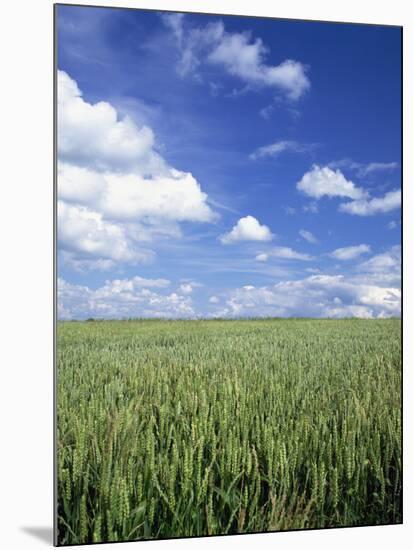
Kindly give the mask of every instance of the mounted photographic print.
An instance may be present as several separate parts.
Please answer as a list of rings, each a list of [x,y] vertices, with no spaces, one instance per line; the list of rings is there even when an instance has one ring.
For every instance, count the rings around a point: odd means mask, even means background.
[[[65,545],[402,523],[401,347],[402,27],[60,4],[55,6],[56,329],[55,340],[55,544]]]

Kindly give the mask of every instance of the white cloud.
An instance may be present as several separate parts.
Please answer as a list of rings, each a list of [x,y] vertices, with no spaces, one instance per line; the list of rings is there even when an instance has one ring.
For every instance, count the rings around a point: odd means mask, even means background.
[[[69,202],[86,205],[92,205],[98,201],[106,186],[104,178],[102,174],[88,168],[69,164],[61,161],[58,165],[58,176],[57,181],[59,199]]]
[[[303,279],[284,281],[271,286],[240,288],[230,291],[226,298],[225,305],[214,315],[223,317],[266,316],[272,317],[277,316],[287,317],[292,316],[325,317],[361,317],[365,318],[399,316],[401,309],[401,295],[400,290],[397,286],[391,287],[380,286],[371,281],[360,282],[355,279],[341,275],[313,275]]]
[[[401,274],[401,249],[400,245],[396,245],[378,254],[377,254],[355,266],[354,273],[352,279],[359,284],[373,284],[382,287],[395,287],[400,288]]]
[[[162,19],[165,24],[172,32],[175,38],[180,55],[177,67],[177,71],[182,77],[192,73],[198,80],[202,79],[197,71],[201,63],[201,59],[205,57],[210,50],[220,41],[224,33],[224,23],[220,21],[209,23],[204,27],[199,27],[185,28],[185,23],[184,14],[163,14]]]
[[[250,33],[224,33],[220,41],[212,52],[208,55],[208,60],[212,63],[219,64],[225,67],[229,73],[253,84],[282,89],[292,101],[298,99],[309,89],[310,84],[306,74],[306,67],[299,62],[289,59],[285,60],[277,66],[266,65],[264,59],[268,51],[260,38],[252,41]]]
[[[59,318],[64,319],[108,318],[149,317],[194,318],[195,314],[191,298],[174,292],[161,294],[158,289],[163,289],[169,285],[169,281],[162,279],[145,279],[141,277],[134,277],[130,279],[118,279],[105,281],[104,285],[95,289],[80,285],[71,284],[62,279],[58,279],[58,304]],[[153,289],[157,289],[156,293]]]
[[[202,316],[225,317],[265,316],[356,317],[377,318],[400,315],[401,309],[400,279],[401,275],[401,246],[395,246],[359,264],[348,275],[332,275],[320,273],[296,280],[284,280],[275,284],[261,287],[248,284],[241,287],[220,292],[220,296],[210,296],[209,303],[219,305],[213,314],[197,312],[190,293],[185,294],[180,290],[173,292],[169,290],[171,283],[166,279],[148,279],[138,276],[122,279],[106,280],[103,285],[95,289],[86,286],[71,284],[59,278],[58,285],[58,301],[59,319],[145,317],[198,318]]]
[[[316,244],[319,242],[317,238],[309,231],[308,230],[300,229],[299,232],[300,236],[308,242],[312,244]]]
[[[360,163],[348,158],[345,158],[340,160],[330,162],[328,166],[331,168],[344,168],[348,170],[354,171],[359,177],[363,177],[367,176],[376,172],[382,172],[391,171],[395,170],[398,166],[398,162],[392,162],[384,163],[380,162]]]
[[[265,120],[269,120],[274,110],[274,105],[270,104],[264,107],[259,110],[259,115]]]
[[[398,223],[395,221],[394,220],[390,221],[387,225],[387,228],[391,230],[396,228],[398,227]]]
[[[398,163],[396,162],[384,163],[374,162],[370,162],[372,163],[367,164],[362,170],[364,174],[368,174],[370,173],[380,171],[378,172],[385,171],[391,171],[398,167]]]
[[[393,273],[400,276],[401,262],[401,247],[397,245],[388,250],[372,257],[368,260],[362,263],[359,267],[359,270],[375,274],[380,273]]]
[[[307,68],[301,63],[295,60],[287,59],[275,66],[266,64],[265,59],[268,53],[268,49],[259,38],[254,40],[249,32],[239,33],[226,31],[222,21],[210,23],[203,27],[186,27],[184,18],[179,14],[177,15],[168,15],[162,19],[173,33],[180,53],[178,72],[182,75],[193,73],[200,79],[199,67],[204,62],[223,67],[229,74],[240,79],[248,85],[272,88],[283,92],[292,100],[297,100],[309,89],[310,83],[306,74]]]
[[[125,290],[135,290],[139,288],[165,288],[170,285],[170,281],[166,279],[161,278],[155,279],[151,279],[138,276],[135,276],[129,279],[115,279],[111,281],[106,281],[104,285],[109,285],[115,292],[119,292]]]
[[[321,167],[315,164],[310,171],[304,174],[302,178],[297,184],[297,189],[309,196],[318,199],[325,197],[343,197],[355,199],[363,199],[368,196],[367,192],[360,188],[356,187],[354,183],[346,179],[340,170],[333,170],[327,166]]]
[[[86,168],[60,163],[58,173],[58,192],[60,199],[78,204],[91,205],[107,217],[113,220],[146,220],[210,222],[215,220],[216,216],[207,203],[207,195],[201,191],[200,185],[190,173],[185,173],[171,168],[168,175],[149,179],[138,174],[130,173],[125,174],[115,173],[100,173]]]
[[[366,216],[388,212],[401,207],[401,190],[394,190],[388,192],[382,197],[367,199],[356,200],[344,203],[339,206],[339,211],[347,213],[362,216]]]
[[[103,103],[110,111],[112,115],[99,124],[93,118],[99,117],[102,103],[93,105],[84,101],[77,93],[77,84],[65,73],[59,70],[59,103],[62,111],[58,113],[59,125],[59,155],[58,192],[61,199],[88,205],[92,204],[106,215],[116,219],[149,217],[172,219],[176,221],[213,221],[215,216],[207,203],[207,195],[201,191],[200,185],[192,175],[169,167],[161,157],[153,150],[154,140],[152,131],[146,127],[139,129],[131,123],[131,136],[126,135],[118,126],[125,122],[118,119],[116,111],[110,104]],[[142,132],[146,135],[149,131],[152,137],[142,145],[139,140]],[[81,104],[80,115],[71,106],[72,101]],[[95,113],[89,117],[82,115],[84,109],[86,113]],[[125,163],[125,158],[128,154],[131,160]],[[69,150],[74,152],[72,156],[67,154]],[[88,133],[96,131],[96,136]],[[101,144],[107,145],[108,151]]]
[[[81,257],[90,257],[94,259],[110,260],[117,262],[135,263],[148,261],[152,259],[153,253],[147,250],[137,248],[136,244],[128,235],[123,226],[104,220],[101,213],[91,210],[86,207],[67,204],[62,201],[58,201],[58,238],[62,250],[79,253]]]
[[[295,260],[308,261],[312,259],[310,255],[303,253],[298,252],[288,247],[273,247],[269,252],[265,253],[261,253],[257,255],[255,259],[258,261],[263,262],[267,261],[271,257]]]
[[[239,219],[237,223],[230,232],[223,235],[220,238],[222,244],[230,244],[241,241],[269,241],[274,237],[270,230],[266,225],[261,225],[255,217],[249,215]]]
[[[397,189],[386,193],[383,197],[379,197],[371,198],[366,190],[356,186],[352,181],[346,179],[339,169],[333,171],[329,166],[321,167],[315,164],[310,171],[305,174],[297,184],[297,189],[309,196],[319,199],[325,196],[330,197],[350,198],[352,201],[339,204],[339,211],[355,215],[365,216],[388,212],[401,207],[401,191]],[[371,163],[376,166],[379,163]]]
[[[79,253],[70,252],[65,250],[59,252],[58,259],[59,265],[63,265],[70,268],[72,270],[81,273],[86,273],[90,271],[110,271],[116,268],[116,264],[115,260],[99,258],[95,259],[91,258],[87,255],[84,257]]]
[[[307,204],[302,207],[302,211],[306,213],[308,212],[311,213],[316,214],[319,212],[319,208],[317,203],[314,201],[311,202]]]
[[[185,173],[172,169],[167,177],[160,176],[149,180],[138,175],[132,174],[121,175],[115,174],[106,175],[107,188],[102,198],[102,210],[110,216],[120,219],[141,219],[145,218],[181,221],[211,222],[215,220],[216,216],[207,204],[207,195],[201,191],[200,185],[190,173]]]
[[[270,256],[268,253],[261,253],[257,255],[255,259],[258,261],[263,262],[269,261],[268,260]]]
[[[183,20],[186,14],[180,13],[162,13],[161,16],[162,20],[166,26],[170,28],[175,36],[177,40],[179,46],[183,45],[182,44],[183,35],[184,31],[183,26]]]
[[[129,117],[119,118],[115,108],[107,102],[101,101],[95,104],[91,104],[84,100],[76,82],[64,71],[58,71],[58,148],[59,158],[64,161],[79,166],[84,166],[98,170],[137,170],[145,174],[148,169],[159,171],[165,168],[163,159],[154,150],[155,138],[151,129],[145,125],[139,129]]]
[[[194,285],[193,285],[190,283],[182,283],[179,287],[179,291],[183,294],[190,294],[192,293],[194,289]]]
[[[359,244],[361,245],[339,248],[330,253],[330,256],[336,259],[345,261],[354,259],[359,257],[360,255],[365,254],[370,252],[370,246],[365,244]]]
[[[65,264],[77,270],[94,269],[108,270],[119,262],[135,263],[153,258],[155,253],[137,247],[136,242],[149,242],[159,237],[179,238],[181,234],[179,222],[213,222],[218,218],[208,204],[208,198],[192,174],[178,170],[168,165],[155,150],[155,139],[152,130],[146,126],[138,127],[131,119],[119,117],[116,111],[109,103],[103,102],[92,104],[84,100],[76,82],[63,72],[58,71],[58,142],[59,252],[63,253]]]
[[[290,141],[286,140],[284,141],[280,141],[264,146],[260,147],[250,155],[250,159],[255,160],[260,158],[271,157],[275,157],[279,156],[282,152],[290,152],[301,153],[306,152],[311,150],[315,146],[308,144],[301,144],[295,141]]]

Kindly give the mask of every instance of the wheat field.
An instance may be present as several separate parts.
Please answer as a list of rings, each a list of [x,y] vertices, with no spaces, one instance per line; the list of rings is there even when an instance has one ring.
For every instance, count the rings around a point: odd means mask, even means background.
[[[168,321],[155,320],[59,322],[57,330],[57,417],[58,545],[92,542],[195,536],[311,528],[401,523],[401,328],[399,319],[369,320],[259,319],[253,320]]]

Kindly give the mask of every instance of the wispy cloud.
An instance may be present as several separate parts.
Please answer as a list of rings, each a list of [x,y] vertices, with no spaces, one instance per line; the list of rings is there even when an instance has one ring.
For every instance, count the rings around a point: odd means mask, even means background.
[[[259,115],[265,120],[269,120],[271,117],[274,111],[274,105],[272,104],[270,104],[264,107],[259,110]]]
[[[317,238],[309,231],[307,230],[301,229],[299,232],[300,236],[308,242],[312,244],[316,244],[319,242]]]
[[[370,246],[365,244],[361,244],[359,245],[339,248],[330,253],[330,256],[335,259],[347,261],[348,260],[352,260],[361,256],[362,255],[370,252]]]
[[[387,225],[387,227],[389,230],[393,230],[393,229],[397,228],[400,223],[399,223],[394,220],[390,221]]]
[[[256,160],[260,158],[271,157],[276,157],[285,152],[301,153],[305,153],[313,150],[316,145],[314,144],[308,144],[300,143],[295,141],[287,140],[283,140],[264,146],[258,148],[257,150],[250,154],[249,159]]]
[[[364,174],[368,174],[374,172],[392,171],[398,167],[398,162],[382,163],[377,162],[373,162],[368,164],[362,168],[362,172],[364,172]]]
[[[239,33],[227,31],[221,20],[199,27],[192,27],[183,14],[167,14],[162,16],[162,20],[171,31],[175,39],[180,56],[178,64],[178,72],[183,76],[190,74],[199,75],[200,66],[204,63],[223,68],[227,73],[239,79],[248,85],[271,88],[283,93],[291,100],[298,100],[310,87],[310,82],[307,75],[308,68],[298,61],[287,59],[277,65],[268,65],[265,60],[268,53],[268,49],[260,38],[253,38],[250,32]]]
[[[303,205],[302,210],[303,212],[308,213],[317,214],[319,211],[319,207],[316,201],[311,201],[310,203]]]
[[[265,262],[271,257],[289,260],[293,260],[308,261],[314,258],[310,255],[303,253],[298,252],[289,247],[274,247],[269,251],[258,254],[255,259],[260,262]]]
[[[364,177],[370,174],[377,172],[390,172],[396,169],[400,165],[396,162],[380,162],[360,163],[348,158],[345,158],[340,160],[330,162],[328,165],[330,168],[337,169],[335,168],[346,169],[355,172],[358,177]]]

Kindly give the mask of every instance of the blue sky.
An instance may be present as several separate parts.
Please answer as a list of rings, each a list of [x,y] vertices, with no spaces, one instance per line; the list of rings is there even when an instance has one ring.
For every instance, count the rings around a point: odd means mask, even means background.
[[[97,317],[236,317],[253,316],[380,317],[400,314],[401,65],[399,28],[130,10],[58,6],[58,269],[59,317],[63,319]]]

